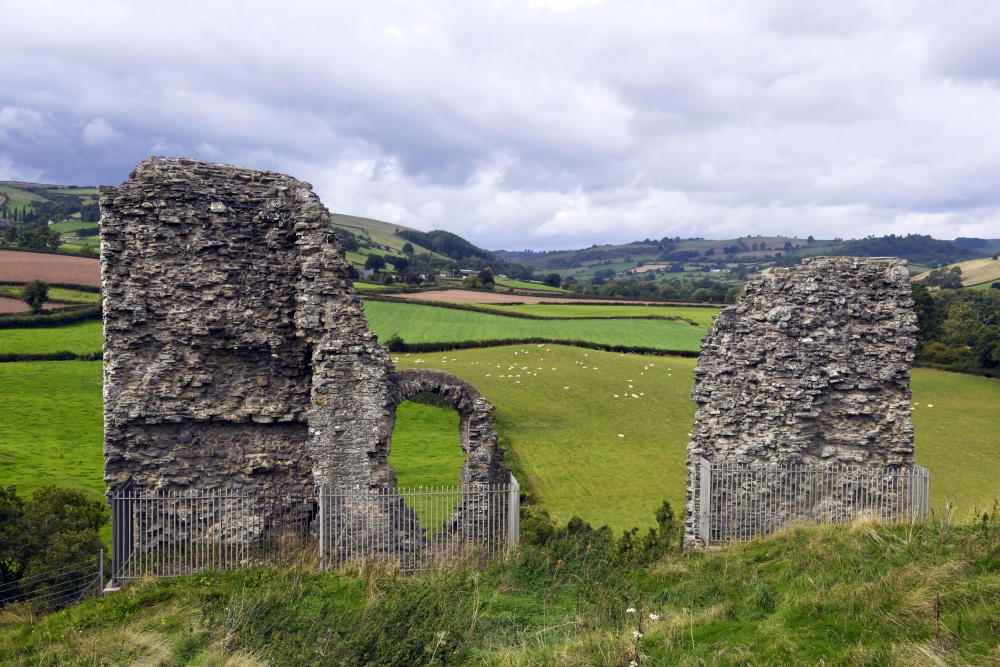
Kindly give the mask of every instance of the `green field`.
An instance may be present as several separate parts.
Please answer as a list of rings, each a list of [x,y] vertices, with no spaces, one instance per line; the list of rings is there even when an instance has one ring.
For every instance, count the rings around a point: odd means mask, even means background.
[[[542,284],[500,278],[496,278],[495,283],[497,286],[508,287],[516,289],[557,293],[562,294],[573,294],[570,291],[560,288]]]
[[[485,313],[405,303],[367,301],[364,307],[372,330],[385,342],[391,334],[397,334],[407,343],[455,342],[475,340],[501,341],[540,338],[555,341],[579,340],[602,345],[622,345],[664,350],[697,351],[707,328],[674,321],[593,319],[589,320],[562,319],[558,320],[537,320],[507,317]]]
[[[718,307],[663,306],[630,305],[561,304],[476,305],[481,309],[494,311],[500,313],[518,313],[551,318],[634,318],[647,317],[678,318],[688,320],[705,327],[711,326],[714,317],[719,311]]]
[[[576,514],[595,525],[609,524],[617,530],[654,524],[653,512],[665,498],[678,510],[684,506],[686,436],[694,421],[694,406],[689,397],[695,359],[608,353],[557,345],[537,347],[533,345],[470,350],[434,355],[398,355],[397,368],[432,367],[448,371],[474,384],[496,408],[496,417],[544,506],[563,523]]]
[[[38,487],[54,484],[83,490],[96,499],[104,496],[103,458],[102,369],[101,362],[60,361],[56,362],[34,362],[0,363],[0,386],[3,390],[0,406],[0,485],[16,485],[19,493],[26,494]]]
[[[97,292],[90,292],[81,290],[53,287],[49,286],[48,294],[50,301],[95,304],[101,302],[101,294]],[[0,285],[0,296],[19,299],[23,288],[20,286],[8,285]]]
[[[94,221],[90,222],[86,222],[77,220],[72,220],[55,223],[49,226],[50,230],[58,232],[61,234],[74,231],[81,229],[91,228],[99,226],[99,222]],[[87,237],[93,240],[99,242],[99,236],[94,236],[92,237]]]
[[[102,348],[102,322],[98,320],[91,320],[60,327],[47,327],[20,329],[0,329],[0,354],[51,354],[59,352],[70,352],[74,354],[83,355],[100,352]]]
[[[465,459],[459,443],[459,416],[457,410],[405,401],[397,407],[395,427],[393,433],[389,463],[394,469],[399,487],[437,486],[457,486],[460,481],[460,473]]]

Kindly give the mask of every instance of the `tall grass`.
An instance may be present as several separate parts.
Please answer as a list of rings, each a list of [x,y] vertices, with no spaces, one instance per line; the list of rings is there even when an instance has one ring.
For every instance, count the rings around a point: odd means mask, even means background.
[[[522,549],[505,561],[436,571],[417,577],[402,577],[382,568],[326,573],[308,567],[201,573],[171,580],[139,582],[118,594],[40,619],[0,618],[0,664],[13,666],[118,664],[365,665],[630,665],[946,665],[995,665],[1000,654],[1000,524],[991,516],[987,520],[945,527],[941,520],[887,527],[871,524],[789,530],[768,539],[709,552],[671,552],[637,565],[622,559],[621,542],[580,522],[528,537]]]

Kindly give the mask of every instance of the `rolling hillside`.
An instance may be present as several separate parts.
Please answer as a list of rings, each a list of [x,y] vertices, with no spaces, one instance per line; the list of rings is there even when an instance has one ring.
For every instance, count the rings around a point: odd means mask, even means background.
[[[1000,281],[1000,261],[991,257],[985,257],[952,264],[942,268],[949,270],[954,267],[961,268],[962,285],[968,287],[984,284],[988,287],[992,282]],[[930,275],[929,270],[914,277],[914,281],[922,281]]]

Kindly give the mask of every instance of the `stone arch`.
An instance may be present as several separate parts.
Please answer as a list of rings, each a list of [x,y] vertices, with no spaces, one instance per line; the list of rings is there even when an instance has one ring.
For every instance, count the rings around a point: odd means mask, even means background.
[[[391,486],[395,486],[395,479],[387,462],[395,420],[396,409],[399,404],[417,394],[430,391],[445,400],[458,411],[460,419],[460,446],[467,457],[461,473],[461,485],[476,484],[498,484],[507,482],[509,470],[503,462],[503,450],[497,445],[498,437],[493,425],[491,414],[493,407],[472,385],[449,373],[437,370],[409,369],[390,374],[387,378],[388,387],[384,426],[380,434],[379,465],[382,469],[377,476]]]

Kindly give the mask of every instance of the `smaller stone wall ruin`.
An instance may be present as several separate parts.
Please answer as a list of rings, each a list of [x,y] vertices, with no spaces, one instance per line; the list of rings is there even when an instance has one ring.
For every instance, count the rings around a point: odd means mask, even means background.
[[[686,542],[691,546],[705,542],[699,531],[700,460],[715,464],[779,465],[783,464],[850,465],[890,468],[910,466],[913,462],[913,429],[910,417],[910,371],[916,348],[916,323],[906,261],[892,258],[817,257],[805,259],[799,267],[770,269],[747,284],[736,306],[722,310],[702,344],[692,396],[698,407],[688,449]]]

